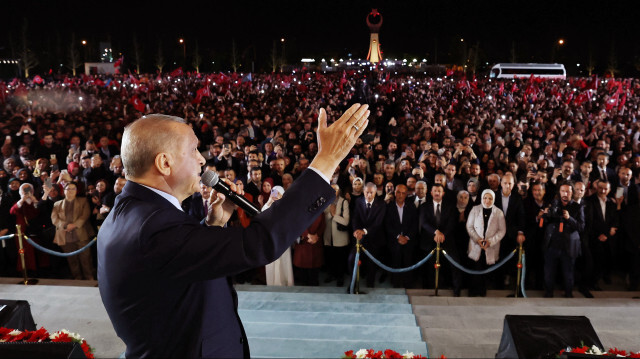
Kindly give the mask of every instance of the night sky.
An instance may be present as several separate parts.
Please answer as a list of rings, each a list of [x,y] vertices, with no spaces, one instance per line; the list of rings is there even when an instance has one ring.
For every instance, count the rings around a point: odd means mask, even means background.
[[[186,41],[187,61],[190,65],[197,40],[200,55],[206,60],[205,70],[228,70],[232,39],[236,42],[238,54],[248,67],[251,61],[255,62],[256,70],[267,69],[274,39],[278,53],[283,49],[279,38],[285,38],[285,54],[289,63],[298,62],[302,57],[329,58],[365,57],[368,47],[369,31],[365,22],[366,16],[375,6],[385,18],[379,35],[385,57],[426,59],[431,63],[455,63],[463,51],[477,45],[482,63],[510,62],[513,47],[518,62],[563,62],[571,71],[577,63],[587,64],[591,52],[597,71],[604,72],[613,51],[618,68],[629,75],[637,76],[636,64],[640,55],[640,7],[637,1],[417,1],[339,1],[335,0],[313,1],[188,1],[170,3],[154,1],[96,1],[102,8],[90,7],[87,1],[66,0],[62,1],[13,1],[2,4],[4,18],[0,23],[0,58],[12,57],[11,49],[18,47],[23,19],[28,19],[30,45],[40,59],[40,70],[54,62],[65,63],[72,32],[82,54],[94,59],[98,58],[98,42],[110,40],[114,49],[125,54],[125,60],[131,60],[133,35],[137,36],[142,48],[143,70],[152,71],[160,42],[168,67],[181,64],[183,53],[177,39],[183,37]],[[89,42],[85,51],[78,44],[83,38]],[[562,48],[555,45],[560,37],[567,42]]]

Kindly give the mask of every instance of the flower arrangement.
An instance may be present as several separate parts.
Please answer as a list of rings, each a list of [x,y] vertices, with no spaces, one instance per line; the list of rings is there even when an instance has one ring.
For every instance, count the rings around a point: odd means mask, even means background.
[[[585,345],[580,346],[582,347],[577,347],[573,348],[569,347],[563,349],[559,352],[558,357],[566,353],[588,354],[593,355],[614,357],[631,358],[640,358],[640,352],[635,353],[630,351],[629,352],[615,348],[611,348],[607,351],[602,350],[595,345],[589,347]]]
[[[426,359],[428,358],[421,355],[415,355],[414,353],[406,351],[403,355],[397,352],[389,349],[382,351],[377,351],[377,352],[372,349],[361,349],[356,352],[350,350],[344,353],[343,359]],[[439,358],[442,359],[447,359],[444,355]]]
[[[0,330],[0,343],[25,342],[58,342],[67,343],[74,342],[79,344],[87,358],[94,358],[93,349],[87,344],[86,340],[76,333],[69,332],[68,330],[64,329],[51,334],[43,327],[35,331],[31,331],[25,330],[23,331],[1,327]]]

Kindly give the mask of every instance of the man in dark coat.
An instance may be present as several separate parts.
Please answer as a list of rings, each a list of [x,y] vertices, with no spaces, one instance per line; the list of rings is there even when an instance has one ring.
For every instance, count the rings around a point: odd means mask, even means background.
[[[237,296],[231,284],[230,276],[252,268],[268,264],[280,256],[333,200],[335,193],[327,181],[368,124],[367,106],[354,105],[337,121],[327,128],[326,111],[320,110],[318,123],[319,151],[309,169],[290,187],[281,200],[254,218],[248,228],[223,228],[235,206],[220,193],[212,192],[207,218],[201,223],[181,210],[180,202],[198,190],[201,168],[206,162],[198,150],[198,139],[189,125],[179,118],[162,115],[148,115],[134,122],[125,129],[122,141],[122,157],[128,181],[98,235],[99,287],[103,302],[117,334],[127,346],[126,357],[206,357],[229,358],[250,357],[247,338],[237,311]],[[232,191],[236,191],[235,184],[225,180]]]
[[[367,251],[375,257],[379,258],[385,246],[384,226],[384,219],[386,207],[385,201],[376,196],[377,188],[374,183],[370,182],[366,184],[363,197],[359,198],[356,202],[352,219],[353,236],[360,241]],[[367,286],[371,288],[374,287],[377,265],[370,260],[366,255],[361,256],[362,265],[367,281]]]
[[[395,190],[395,200],[388,204],[385,216],[385,231],[387,239],[387,245],[390,252],[391,260],[391,266],[394,268],[402,268],[410,266],[414,264],[414,254],[419,241],[417,236],[418,216],[418,211],[413,202],[405,201],[407,197],[407,185],[399,184]],[[413,276],[414,270],[409,272],[392,274],[392,284],[396,287],[410,288],[413,284]]]

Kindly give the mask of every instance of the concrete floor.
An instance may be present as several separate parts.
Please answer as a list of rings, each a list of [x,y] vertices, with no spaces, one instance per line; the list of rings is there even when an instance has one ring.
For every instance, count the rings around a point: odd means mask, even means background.
[[[615,347],[640,352],[640,300],[635,299],[640,293],[617,291],[594,292],[595,299],[577,298],[541,298],[542,292],[528,291],[529,298],[505,298],[512,292],[490,290],[487,297],[477,298],[462,297],[454,298],[449,290],[440,290],[438,298],[433,296],[433,290],[408,290],[409,299],[424,340],[428,343],[430,356],[437,357],[443,354],[450,358],[493,358],[497,351],[503,327],[503,322],[505,314],[552,315],[582,315],[588,317],[605,347]],[[35,286],[18,285],[19,278],[0,278],[0,299],[20,299],[30,301],[32,314],[38,326],[43,326],[50,330],[68,329],[83,335],[94,348],[97,357],[116,357],[124,351],[124,345],[115,334],[101,301],[95,281],[42,280]],[[323,288],[312,288],[294,287],[293,292],[321,292]],[[253,287],[258,291],[265,290],[264,286],[252,286],[244,285],[241,290],[251,291]]]

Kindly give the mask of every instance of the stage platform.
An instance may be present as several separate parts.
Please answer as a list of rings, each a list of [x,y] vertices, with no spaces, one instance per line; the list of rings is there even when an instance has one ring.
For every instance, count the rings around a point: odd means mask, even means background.
[[[529,292],[530,298],[507,298],[508,291],[489,291],[485,298],[460,297],[455,299],[448,290],[440,290],[438,297],[433,296],[433,290],[408,290],[387,288],[361,289],[369,294],[349,295],[345,293],[346,288],[326,287],[275,287],[248,285],[237,285],[240,313],[248,335],[253,357],[278,357],[339,358],[345,350],[366,348],[406,350],[436,358],[443,354],[450,358],[493,358],[498,350],[505,314],[554,315],[583,315],[588,317],[604,345],[640,352],[640,300],[632,298],[639,292],[594,292],[595,299],[575,298],[541,298],[542,292]],[[50,330],[67,329],[82,334],[96,350],[96,357],[107,358],[118,357],[124,350],[124,345],[115,334],[102,304],[95,281],[45,280],[34,286],[17,285],[18,278],[0,278],[0,299],[20,299],[29,301],[36,324]]]

